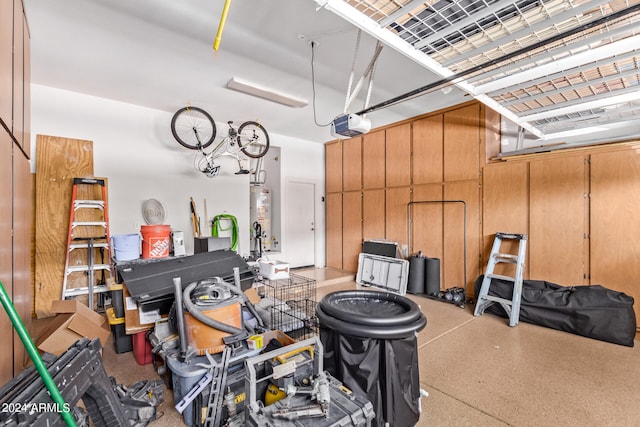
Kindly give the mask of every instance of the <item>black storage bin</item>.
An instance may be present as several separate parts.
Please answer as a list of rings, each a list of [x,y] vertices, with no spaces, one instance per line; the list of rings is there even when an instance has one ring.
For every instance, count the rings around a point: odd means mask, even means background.
[[[586,286],[572,286],[566,287],[549,282],[537,280],[524,280],[522,289],[520,315],[519,320],[583,336],[626,346],[633,347],[636,330],[636,317],[633,307],[634,299],[624,293],[608,289],[598,285]],[[511,300],[513,292],[513,282],[493,278],[491,282],[489,294],[495,296]],[[484,311],[506,317],[506,311],[498,304],[493,304]],[[476,300],[484,277],[482,274],[476,281],[474,287]]]
[[[419,370],[416,333],[426,326],[427,320],[415,303],[407,298],[399,295],[383,292],[361,290],[334,292],[324,297],[317,305],[317,312],[320,328],[320,336],[324,349],[324,369],[353,391],[372,402],[375,415],[372,425],[382,427],[387,423],[392,426],[411,426],[416,424],[420,416],[419,401],[420,397]]]

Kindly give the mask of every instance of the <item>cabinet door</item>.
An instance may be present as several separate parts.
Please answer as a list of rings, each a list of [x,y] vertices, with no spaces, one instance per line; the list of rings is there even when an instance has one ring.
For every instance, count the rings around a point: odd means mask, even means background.
[[[342,269],[342,197],[342,193],[331,193],[326,195],[326,262],[328,267]]]
[[[29,159],[30,157],[31,133],[30,129],[31,119],[30,84],[31,71],[30,60],[30,38],[27,24],[26,23],[26,17],[22,17],[25,21],[23,26],[24,30],[24,63],[23,78],[24,82],[23,99],[23,149]]]
[[[461,200],[466,203],[447,203],[444,208],[444,254],[441,263],[441,269],[444,281],[444,288],[456,287],[464,287],[465,242],[466,244],[466,288],[468,296],[473,296],[473,284],[481,272],[479,263],[480,257],[480,197],[479,180],[444,184],[444,200]],[[464,206],[466,206],[466,240],[465,236]]]
[[[0,118],[11,130],[12,122],[12,93],[13,59],[12,55],[13,35],[13,2],[5,0],[0,2],[0,94],[3,94],[0,98]]]
[[[412,241],[409,250],[411,255],[421,251],[424,256],[431,258],[441,258],[443,251],[443,202],[443,188],[441,184],[430,184],[426,185],[414,186],[412,194],[411,219],[411,235]]]
[[[326,192],[329,193],[342,191],[342,172],[343,168],[342,163],[342,141],[338,141],[325,144],[325,160],[326,182]]]
[[[363,213],[362,236],[365,240],[385,239],[385,191],[383,188],[378,190],[365,190],[363,193]]]
[[[13,57],[13,118],[12,133],[22,148],[24,144],[23,120],[24,114],[23,108],[24,92],[24,16],[22,10],[22,0],[14,0]]]
[[[385,187],[385,130],[364,134],[362,141],[362,155],[363,189],[377,189]]]
[[[357,272],[359,254],[362,248],[362,192],[343,192],[343,218],[342,222],[343,234],[343,270]]]
[[[32,179],[29,161],[17,147],[14,151],[14,164],[13,183],[14,187],[13,208],[13,226],[14,230],[13,249],[13,303],[26,328],[30,330],[32,314],[31,268],[32,228]],[[18,373],[24,369],[25,355],[25,349],[17,333],[14,330],[14,372]]]
[[[482,250],[481,269],[485,270],[496,232],[529,234],[529,164],[524,162],[509,162],[486,165],[483,170],[482,202]],[[511,276],[515,275],[514,265],[502,263],[496,266],[495,273]],[[517,241],[504,241],[501,250],[505,253],[517,253]],[[525,265],[524,278],[528,278],[529,261],[525,257]]]
[[[396,188],[386,189],[386,202],[385,207],[386,217],[385,221],[386,235],[386,239],[398,243],[400,246],[407,245],[408,235],[407,220],[407,209],[411,194],[409,187],[400,187]]]
[[[480,143],[480,137],[479,118],[480,106],[477,104],[465,107],[444,113],[444,180],[448,182],[473,179],[478,179],[479,175]]]
[[[386,144],[385,148],[386,156],[386,186],[390,187],[405,186],[410,185],[411,171],[410,169],[411,165],[411,123],[405,124],[386,129]]]
[[[13,143],[9,135],[4,128],[0,127],[0,280],[10,296],[13,290],[12,269],[12,149]],[[13,328],[5,310],[0,310],[0,335],[5,338],[4,350],[0,352],[0,383],[4,384],[13,378],[13,346],[10,338]]]
[[[343,191],[349,191],[360,190],[362,186],[362,137],[353,138],[343,141],[343,159],[342,163],[343,171]]]
[[[412,184],[439,183],[443,181],[443,115],[437,115],[415,121],[412,125]]]
[[[586,246],[585,235],[587,228],[585,213],[586,208],[585,165],[585,158],[581,155],[532,161],[530,165],[530,229],[528,245],[529,255],[529,274],[531,279],[545,280],[567,286],[584,284]]]
[[[638,325],[640,325],[640,310],[637,305],[640,300],[640,285],[638,281],[640,274],[640,239],[640,222],[637,215],[640,210],[640,156],[634,150],[591,154],[591,284],[597,284],[623,292],[635,298],[635,311]]]

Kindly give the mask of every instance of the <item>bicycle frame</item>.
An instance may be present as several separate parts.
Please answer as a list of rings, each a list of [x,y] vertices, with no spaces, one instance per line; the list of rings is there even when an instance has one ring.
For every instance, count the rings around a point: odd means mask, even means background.
[[[207,153],[204,149],[200,148],[198,150],[203,157],[202,161],[206,161],[204,169],[200,166],[200,170],[204,172],[209,177],[214,177],[220,172],[220,165],[216,165],[214,161],[222,157],[232,157],[238,162],[239,170],[236,174],[246,174],[250,172],[243,168],[241,161],[244,159],[240,157],[241,149],[240,145],[236,141],[238,134],[236,127],[235,129],[229,122],[229,128],[228,133],[212,150]],[[251,141],[248,145],[252,144],[255,141]]]

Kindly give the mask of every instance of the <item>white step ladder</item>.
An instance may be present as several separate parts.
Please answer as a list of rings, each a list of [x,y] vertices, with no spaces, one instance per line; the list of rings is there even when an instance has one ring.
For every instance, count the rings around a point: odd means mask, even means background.
[[[474,316],[479,316],[483,314],[486,308],[497,302],[503,307],[509,318],[509,326],[513,327],[517,325],[519,318],[523,280],[523,274],[526,251],[527,234],[512,234],[500,232],[496,234],[487,266],[475,307]],[[511,282],[513,283],[513,292],[511,300],[490,295],[489,294],[492,279],[498,279]],[[508,263],[516,265],[515,277],[494,274],[495,266],[500,263]],[[518,241],[518,253],[514,254],[500,253],[501,244],[505,240],[509,240]]]

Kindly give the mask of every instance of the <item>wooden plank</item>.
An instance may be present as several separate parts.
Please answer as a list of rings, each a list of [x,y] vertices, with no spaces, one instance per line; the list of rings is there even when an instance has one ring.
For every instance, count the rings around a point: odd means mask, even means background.
[[[449,200],[463,200],[466,204],[466,292],[469,297],[473,297],[473,284],[481,272],[480,265],[480,194],[479,181],[470,180],[453,183],[446,183],[444,187],[444,199]],[[464,237],[464,212],[463,205],[459,203],[444,205],[444,246],[443,257],[441,261],[441,271],[443,271],[444,284],[443,288],[458,287],[464,287]]]
[[[413,122],[412,131],[412,184],[439,183],[443,181],[443,114],[418,120]]]
[[[386,186],[390,187],[405,186],[410,185],[411,175],[411,123],[406,124],[390,128],[386,130],[386,141],[385,152],[386,159],[385,163],[386,173]]]
[[[479,175],[480,137],[479,115],[480,107],[476,104],[445,113],[444,116],[444,180],[447,182],[474,179],[478,179]]]
[[[625,151],[591,154],[591,283],[597,284],[626,293],[635,299],[635,310],[638,327],[640,324],[640,310],[638,306],[640,299],[640,285],[638,281],[640,274],[640,238],[640,222],[637,217],[640,209],[640,157],[636,151],[626,149]]]
[[[326,197],[326,263],[328,267],[342,269],[343,264],[342,259],[342,233],[343,229],[342,222],[342,193],[329,193]]]
[[[529,182],[528,178],[529,168],[528,163],[501,163],[486,165],[483,170],[482,201],[482,256],[481,263],[482,271],[485,270],[496,233],[500,232],[529,234]],[[514,265],[505,264],[498,264],[494,273],[499,274],[515,276]],[[517,253],[517,241],[504,241],[501,250],[505,253]],[[525,261],[525,269],[523,277],[528,279],[528,256],[530,251],[527,251],[527,257]]]
[[[343,270],[353,272],[357,272],[358,264],[358,256],[362,248],[362,193],[358,191],[356,192],[343,192],[343,218],[342,222],[343,234]]]
[[[585,215],[586,191],[584,175],[585,160],[583,155],[560,158],[551,158],[530,163],[530,229],[528,247],[529,255],[529,274],[531,279],[545,280],[567,286],[580,285],[584,284],[585,263],[584,258],[585,233],[587,226]]]
[[[60,299],[61,296],[67,245],[67,237],[73,179],[75,177],[93,177],[93,143],[90,141],[43,135],[38,135],[36,141],[37,149],[36,172],[36,257],[35,280],[35,304],[36,316],[39,318],[52,316],[51,302]]]
[[[326,192],[329,193],[342,191],[342,178],[343,180],[342,171],[343,168],[342,163],[342,148],[343,144],[340,140],[335,142],[327,143],[325,146],[325,159],[326,181]]]
[[[364,135],[362,141],[362,162],[363,184],[363,189],[379,189],[385,187],[385,131],[378,131],[369,133]]]
[[[437,202],[443,200],[443,188],[442,184],[428,184],[413,187],[412,196],[412,202],[417,203],[412,206],[412,246],[409,253],[414,254],[421,251],[424,256],[431,258],[441,258],[443,253],[443,203],[430,203],[420,204],[421,201],[428,201]]]
[[[7,0],[0,2],[0,17],[2,17],[2,21],[0,25],[0,91],[3,95],[0,99],[0,118],[11,130],[13,100],[11,95],[13,82],[12,78],[13,74],[12,60],[13,38],[13,27],[11,18],[13,14],[13,2]]]
[[[411,192],[409,187],[398,187],[394,188],[386,189],[386,201],[385,208],[386,216],[385,223],[386,233],[385,238],[390,241],[398,243],[400,248],[408,244],[407,210],[407,206],[410,201]]]
[[[380,189],[378,190],[365,190],[363,193],[363,215],[362,234],[363,240],[377,240],[384,239],[385,233],[385,189]]]
[[[362,137],[358,137],[343,141],[343,160],[342,164],[343,170],[343,191],[354,191],[362,189]]]

